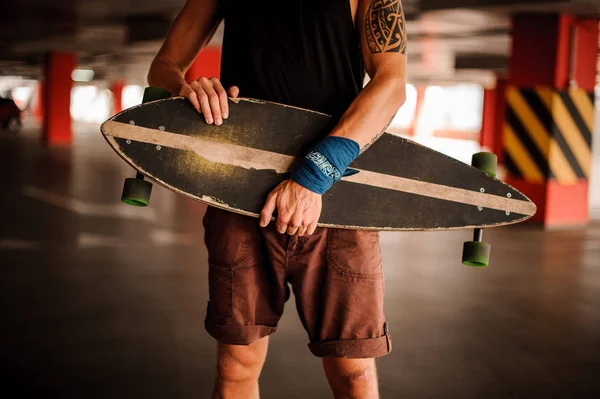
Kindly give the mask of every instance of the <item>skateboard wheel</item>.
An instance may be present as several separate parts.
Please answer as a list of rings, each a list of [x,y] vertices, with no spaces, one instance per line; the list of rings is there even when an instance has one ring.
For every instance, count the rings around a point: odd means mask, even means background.
[[[144,91],[142,102],[143,103],[169,98],[171,97],[170,91],[157,87],[150,87],[146,87]]]
[[[121,199],[124,203],[131,205],[138,206],[148,206],[152,189],[152,184],[144,180],[136,178],[126,178],[124,184],[123,191]]]
[[[497,173],[497,156],[494,154],[486,152],[480,152],[473,155],[471,165],[476,168],[481,170],[491,176],[495,177]]]
[[[465,242],[463,247],[462,262],[465,265],[475,267],[484,267],[488,266],[489,262],[490,254],[490,246],[488,243],[475,241],[468,241],[470,242]]]

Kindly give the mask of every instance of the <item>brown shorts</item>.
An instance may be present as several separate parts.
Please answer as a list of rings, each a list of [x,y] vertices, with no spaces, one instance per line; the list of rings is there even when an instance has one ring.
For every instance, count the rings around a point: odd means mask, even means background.
[[[274,332],[290,293],[288,282],[294,292],[298,313],[310,340],[309,349],[318,357],[374,358],[391,352],[391,342],[383,312],[383,300],[384,284],[378,232],[318,228],[312,236],[299,237],[279,234],[272,222],[265,228],[260,227],[256,219],[209,207],[204,219],[205,239],[209,254],[209,301],[205,323],[207,331],[220,342],[237,345],[246,345]]]

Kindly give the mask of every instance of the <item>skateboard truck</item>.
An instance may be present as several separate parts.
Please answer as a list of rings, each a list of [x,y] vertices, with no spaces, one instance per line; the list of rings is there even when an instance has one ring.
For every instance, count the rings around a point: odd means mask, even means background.
[[[462,263],[468,266],[477,267],[485,267],[489,265],[490,251],[490,245],[482,241],[483,235],[483,228],[474,229],[473,241],[465,242],[463,246]],[[480,152],[473,155],[471,165],[476,168],[481,170],[490,176],[495,177],[497,172],[497,157],[495,154],[484,152]]]
[[[121,200],[127,204],[137,206],[148,206],[152,189],[152,183],[144,180],[144,175],[138,171],[135,178],[126,178],[124,184]],[[142,103],[168,98],[170,97],[170,92],[161,88],[153,87],[147,87],[144,92],[143,96]]]

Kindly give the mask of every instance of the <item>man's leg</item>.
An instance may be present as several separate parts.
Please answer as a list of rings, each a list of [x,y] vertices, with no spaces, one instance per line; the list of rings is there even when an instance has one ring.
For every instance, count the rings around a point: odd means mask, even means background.
[[[233,345],[218,343],[218,350],[217,376],[213,393],[213,399],[259,399],[259,391],[258,380],[266,357],[268,344],[268,337],[265,337],[246,346],[238,345]]]
[[[297,310],[310,338],[309,348],[314,355],[322,358],[325,372],[336,398],[378,398],[377,377],[374,359],[390,352],[392,347],[387,325],[383,310],[384,284],[378,233],[374,232],[350,230],[317,229],[316,233],[308,237],[301,237],[295,242],[290,241],[288,249],[294,251],[287,269],[296,299]]]
[[[256,219],[209,207],[204,219],[205,241],[209,255],[209,300],[205,322],[205,327],[209,334],[219,342],[218,347],[217,377],[212,398],[258,398],[258,380],[266,355],[269,335],[276,331],[277,324],[282,313],[289,290],[285,281],[285,270],[278,262],[276,257],[266,257],[264,250],[264,242]],[[282,257],[286,254],[281,249]]]
[[[379,399],[376,365],[374,359],[325,358],[322,361],[326,376],[336,399]]]

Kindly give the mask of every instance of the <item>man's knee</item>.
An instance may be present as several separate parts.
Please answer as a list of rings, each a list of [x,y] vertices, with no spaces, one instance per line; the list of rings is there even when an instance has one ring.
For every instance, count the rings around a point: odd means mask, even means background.
[[[220,379],[227,382],[240,382],[249,381],[257,379],[260,372],[260,368],[257,372],[257,367],[255,363],[247,360],[242,357],[234,356],[230,354],[221,354],[218,359],[217,373]]]
[[[324,358],[323,363],[326,373],[334,392],[339,393],[360,392],[369,393],[365,396],[359,397],[376,397],[377,387],[377,373],[374,359],[350,359]]]
[[[219,344],[219,351],[217,368],[218,376],[221,380],[229,382],[240,382],[257,380],[259,376],[266,357],[266,343],[261,340],[247,346],[230,345],[224,344]]]
[[[357,370],[350,372],[346,374],[342,374],[341,377],[348,383],[346,384],[352,385],[368,383],[369,381],[373,381],[377,379],[376,372],[374,368],[365,368],[363,369]]]
[[[351,390],[357,387],[368,386],[377,383],[377,376],[375,368],[369,367],[364,368],[343,372],[345,371],[340,372],[337,376],[338,382],[342,384],[346,388]]]

